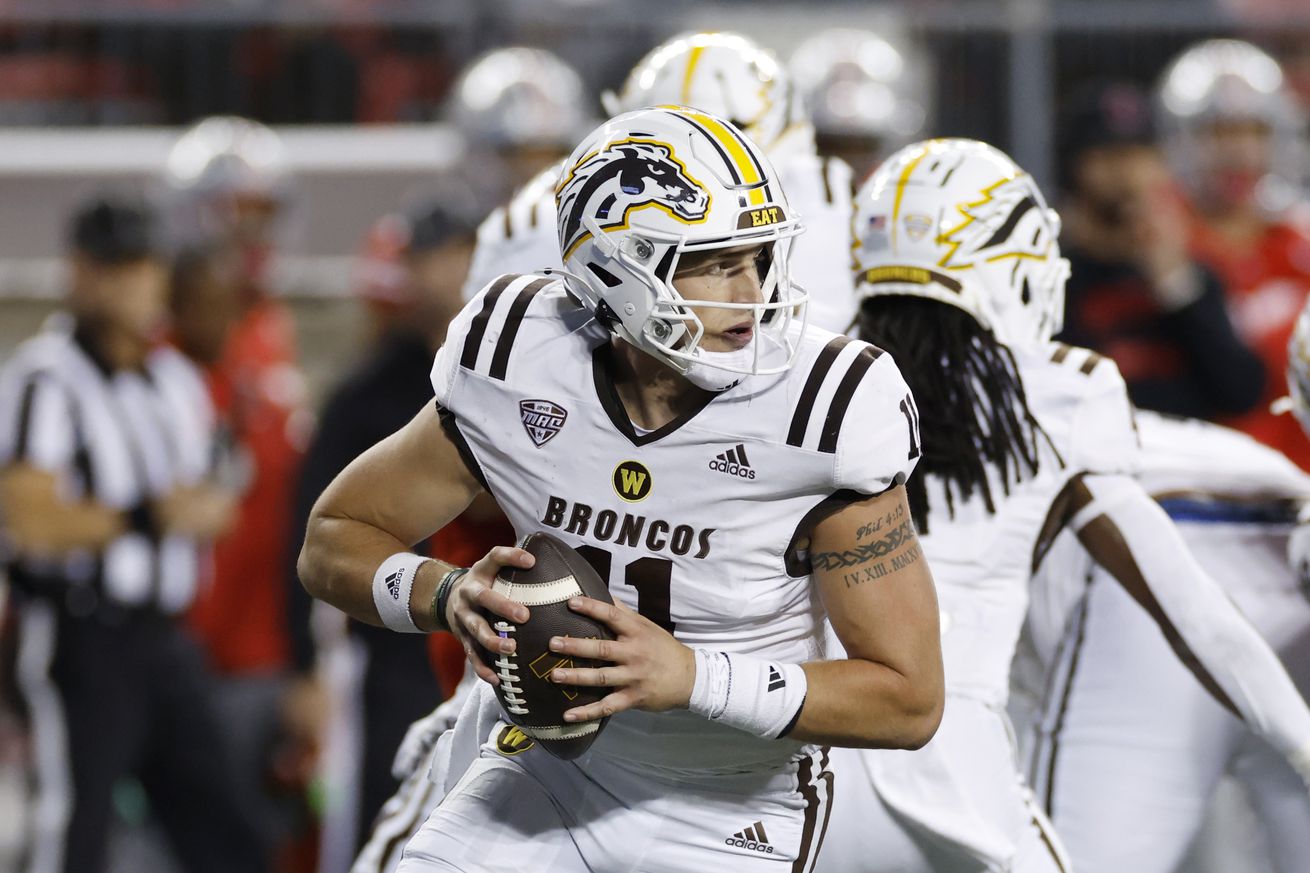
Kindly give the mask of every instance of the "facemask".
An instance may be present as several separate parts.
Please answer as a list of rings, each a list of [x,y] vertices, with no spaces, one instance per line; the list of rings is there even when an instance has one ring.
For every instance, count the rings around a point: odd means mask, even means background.
[[[756,365],[757,347],[759,355],[758,365],[763,368],[786,361],[790,351],[773,335],[757,333],[750,343],[742,348],[728,352],[711,352],[701,348],[695,352],[695,360],[690,362],[684,376],[697,387],[714,392],[721,392],[734,386],[745,377],[741,371],[748,371]]]

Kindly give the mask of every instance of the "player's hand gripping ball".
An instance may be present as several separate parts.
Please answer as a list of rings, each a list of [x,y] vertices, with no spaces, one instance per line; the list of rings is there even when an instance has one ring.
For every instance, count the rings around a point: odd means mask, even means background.
[[[570,761],[587,750],[609,719],[566,724],[564,711],[602,700],[611,689],[557,684],[550,679],[553,668],[595,668],[607,666],[607,662],[550,652],[549,641],[556,636],[613,640],[614,636],[604,624],[568,608],[570,598],[584,596],[612,604],[607,584],[577,551],[546,533],[532,533],[518,545],[537,559],[530,569],[502,567],[492,589],[528,608],[530,617],[526,623],[516,624],[484,610],[483,615],[497,634],[517,641],[514,654],[494,653],[478,646],[483,661],[500,679],[494,691],[509,720],[554,756]]]

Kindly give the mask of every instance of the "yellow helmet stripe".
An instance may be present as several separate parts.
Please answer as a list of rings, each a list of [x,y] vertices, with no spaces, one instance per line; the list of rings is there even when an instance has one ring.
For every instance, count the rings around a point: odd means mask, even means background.
[[[691,48],[683,78],[681,93],[681,100],[684,105],[691,103],[691,90],[695,72],[705,48],[702,44]]]
[[[891,238],[891,249],[893,254],[897,253],[897,243],[900,211],[905,187],[914,171],[928,154],[930,147],[930,143],[924,145],[919,153],[909,161],[899,176],[893,203]]]
[[[695,111],[684,111],[684,114],[695,120],[701,128],[717,141],[727,153],[735,167],[743,185],[756,185],[748,195],[750,205],[762,205],[765,201],[761,183],[766,182],[762,169],[755,160],[749,149],[740,137],[714,117]]]

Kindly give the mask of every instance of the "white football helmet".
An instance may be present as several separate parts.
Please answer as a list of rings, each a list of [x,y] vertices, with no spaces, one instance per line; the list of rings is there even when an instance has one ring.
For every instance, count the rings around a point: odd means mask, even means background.
[[[274,131],[259,122],[233,116],[217,116],[202,120],[182,134],[170,150],[165,163],[165,181],[173,190],[209,194],[236,194],[265,197],[276,201],[284,197],[287,180],[286,154],[282,141]]]
[[[558,228],[567,284],[573,294],[613,333],[704,387],[720,391],[749,374],[773,374],[789,368],[795,356],[798,336],[789,329],[797,318],[803,332],[805,292],[791,283],[789,264],[790,241],[802,230],[763,151],[728,122],[697,110],[668,106],[623,114],[600,126],[577,147],[566,163],[556,189]],[[767,264],[761,267],[762,303],[733,303],[685,299],[671,283],[683,253],[766,244]],[[691,307],[712,307],[750,312],[755,322],[754,340],[740,352],[712,353],[700,348],[705,328]]]
[[[177,245],[213,238],[233,238],[246,241],[265,240],[274,232],[274,224],[289,203],[292,187],[283,140],[272,130],[259,122],[234,116],[216,116],[202,120],[183,133],[169,151],[164,167],[162,200],[168,219],[167,235]]]
[[[853,235],[857,296],[904,295],[934,299],[966,310],[1004,343],[1018,346],[1048,341],[1061,327],[1069,262],[1060,255],[1058,240],[1060,222],[1031,177],[1000,151],[985,143],[964,139],[938,139],[911,144],[892,155],[856,193]]]
[[[569,149],[589,126],[592,116],[588,109],[589,100],[582,80],[576,71],[553,53],[536,48],[510,47],[492,50],[474,61],[463,72],[453,88],[450,112],[455,123],[464,134],[479,144],[501,149],[536,148]]]
[[[1286,207],[1302,177],[1302,131],[1306,122],[1285,82],[1283,71],[1275,59],[1250,43],[1229,39],[1205,41],[1188,49],[1171,63],[1160,80],[1157,96],[1157,110],[1166,153],[1181,179],[1196,195],[1207,196],[1210,186],[1221,184],[1230,169],[1217,165],[1214,151],[1208,144],[1208,133],[1217,122],[1256,121],[1269,130],[1270,142],[1267,165],[1259,168],[1249,185],[1260,204],[1276,210]]]
[[[776,160],[784,149],[813,150],[813,133],[787,72],[771,52],[740,34],[724,32],[683,33],[654,48],[632,69],[620,91],[602,93],[602,106],[612,115],[663,104],[688,106],[729,120]]]
[[[922,60],[909,50],[871,31],[843,28],[824,30],[804,40],[795,50],[789,62],[790,73],[804,101],[817,133],[822,136],[876,139],[886,147],[897,148],[920,135],[928,114],[928,85]]]

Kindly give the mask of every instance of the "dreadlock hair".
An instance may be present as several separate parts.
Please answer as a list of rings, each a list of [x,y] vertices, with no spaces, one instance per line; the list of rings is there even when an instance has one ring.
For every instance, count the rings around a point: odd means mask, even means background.
[[[979,492],[989,513],[997,511],[987,468],[993,468],[1007,496],[1012,483],[1035,475],[1039,468],[1039,440],[1044,439],[1054,452],[1054,444],[1028,408],[1024,387],[1011,351],[969,313],[952,305],[912,296],[878,296],[864,299],[857,320],[860,338],[890,352],[912,391],[920,414],[922,453],[916,473],[906,484],[912,516],[920,531],[927,533],[928,498],[925,486],[926,476],[937,476],[943,484],[949,515],[954,516],[956,499],[964,501]]]

